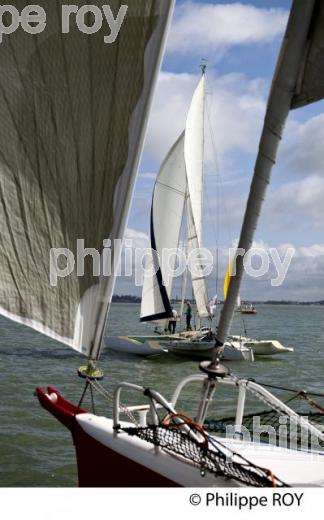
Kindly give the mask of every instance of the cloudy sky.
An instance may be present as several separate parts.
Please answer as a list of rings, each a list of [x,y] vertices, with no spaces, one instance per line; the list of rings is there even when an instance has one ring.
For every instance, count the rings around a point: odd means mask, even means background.
[[[162,160],[184,127],[191,98],[200,76],[200,62],[205,58],[208,67],[205,182],[204,245],[213,250],[218,247],[225,252],[238,238],[252,174],[265,111],[266,101],[291,2],[290,0],[254,0],[235,2],[228,0],[177,0],[177,5],[151,115],[144,154],[131,211],[127,236],[134,239],[134,244],[143,247],[147,242],[151,198],[154,181]],[[320,102],[309,107],[291,112],[256,237],[256,243],[278,249],[283,256],[288,247],[294,247],[296,251],[283,286],[273,288],[270,282],[271,274],[258,279],[245,278],[242,290],[243,299],[268,300],[266,299],[324,300],[324,240],[323,233],[324,207],[324,103]],[[140,294],[131,279],[118,279],[116,293]],[[222,253],[218,275],[222,278],[227,260]],[[215,291],[215,272],[208,280],[210,293]]]

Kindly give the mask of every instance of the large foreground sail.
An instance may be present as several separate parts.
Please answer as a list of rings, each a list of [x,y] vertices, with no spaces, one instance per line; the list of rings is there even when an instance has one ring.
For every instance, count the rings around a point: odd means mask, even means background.
[[[4,35],[0,51],[0,190],[1,195],[0,234],[0,313],[57,339],[94,358],[98,356],[108,308],[114,285],[114,273],[120,251],[113,241],[123,237],[124,230],[140,156],[153,87],[159,66],[166,30],[173,4],[173,0],[131,0],[117,39],[112,45],[104,42],[107,26],[88,36],[79,30],[74,17],[70,15],[70,32],[62,35],[61,1],[46,2],[47,26],[43,33],[31,36],[21,29],[10,35]],[[98,276],[98,267],[92,261],[100,263],[107,238],[111,241],[113,271],[106,277]],[[109,4],[115,17],[122,5],[121,0],[111,0]],[[84,248],[93,248],[91,259],[82,249],[78,239],[84,240]],[[67,266],[66,276],[55,279],[56,263],[61,275]],[[19,12],[26,2],[12,0]],[[76,0],[77,7],[84,6],[84,1]],[[102,8],[102,3],[96,0],[92,4]],[[61,247],[69,250],[62,254]]]

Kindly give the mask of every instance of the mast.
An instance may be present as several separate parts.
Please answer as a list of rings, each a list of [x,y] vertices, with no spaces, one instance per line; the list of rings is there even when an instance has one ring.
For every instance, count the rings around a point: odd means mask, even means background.
[[[288,25],[278,62],[270,94],[253,177],[239,241],[238,248],[246,252],[251,248],[266,192],[270,180],[272,169],[276,162],[277,154],[287,117],[290,111],[297,84],[301,61],[304,56],[307,41],[307,37],[314,9],[315,0],[295,0],[292,9]],[[238,297],[244,269],[242,256],[236,256],[236,275],[230,277],[228,293],[220,319],[213,362],[217,359],[217,347],[223,345],[230,329],[236,302]]]
[[[300,75],[305,69],[306,52],[310,49],[308,40],[316,0],[294,0],[286,32],[279,57],[268,102],[254,173],[238,246],[246,252],[251,248],[255,232],[271,175],[272,169],[276,161],[278,149],[287,117],[292,106]],[[229,332],[242,279],[244,267],[242,257],[238,256],[236,260],[236,274],[230,280],[227,297],[221,314],[212,362],[201,363],[200,368],[209,375],[209,382],[206,386],[199,410],[199,421],[203,421],[208,405],[208,399],[213,389],[216,377],[225,377],[229,372],[226,368],[219,364],[219,354]]]

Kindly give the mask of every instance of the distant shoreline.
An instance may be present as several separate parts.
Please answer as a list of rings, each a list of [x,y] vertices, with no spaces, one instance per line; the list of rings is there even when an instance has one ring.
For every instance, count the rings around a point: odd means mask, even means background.
[[[249,303],[256,305],[260,304],[267,305],[299,305],[304,306],[317,305],[319,306],[324,305],[324,300],[316,301],[301,301],[279,300],[271,300],[265,301],[249,300]],[[114,295],[112,301],[114,303],[132,303],[137,304],[141,303],[141,298],[137,296],[129,295]],[[180,303],[180,300],[172,300],[172,303]],[[220,303],[223,304],[222,300]]]

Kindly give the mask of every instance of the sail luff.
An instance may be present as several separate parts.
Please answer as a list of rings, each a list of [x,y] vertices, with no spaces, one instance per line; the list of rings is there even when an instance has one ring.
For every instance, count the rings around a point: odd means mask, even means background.
[[[152,70],[151,76],[147,82],[147,94],[144,98],[144,103],[142,129],[138,136],[137,151],[136,155],[134,159],[133,170],[135,173],[129,182],[124,205],[124,209],[121,221],[116,235],[124,238],[132,199],[134,194],[136,178],[143,151],[144,143],[147,130],[148,120],[159,72],[161,67],[162,59],[165,51],[167,35],[171,24],[172,15],[174,8],[175,0],[169,0],[161,6],[160,16],[161,24],[160,30],[161,38],[158,44],[158,49],[155,66]],[[115,251],[115,257],[113,260],[114,271],[109,279],[102,304],[101,312],[96,329],[96,333],[92,347],[91,357],[98,359],[103,345],[103,338],[107,322],[114,289],[116,282],[116,273],[120,263],[121,251],[121,247]]]
[[[315,0],[294,0],[287,28],[270,94],[262,133],[252,182],[238,247],[239,250],[247,251],[251,248],[260,213],[273,167],[276,161],[277,154],[284,126],[290,110],[297,83],[301,60],[304,55],[307,43],[307,38],[314,10]],[[238,256],[236,260],[236,274],[230,280],[227,297],[221,314],[217,336],[216,347],[223,345],[229,332],[242,279],[244,269],[242,256]],[[214,354],[214,362],[217,358],[217,347]]]

